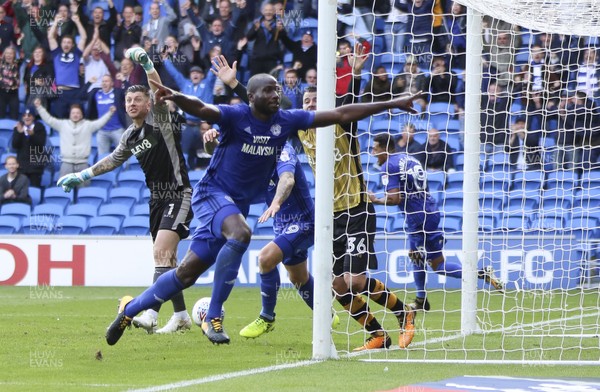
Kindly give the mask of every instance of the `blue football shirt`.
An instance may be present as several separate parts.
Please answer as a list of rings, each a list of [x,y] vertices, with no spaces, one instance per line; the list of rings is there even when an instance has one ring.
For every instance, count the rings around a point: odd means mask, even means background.
[[[280,176],[286,172],[294,173],[295,184],[289,196],[283,204],[275,217],[275,223],[274,227],[285,227],[287,223],[298,222],[312,222],[314,219],[314,203],[311,197],[309,187],[300,162],[298,161],[296,153],[292,145],[288,141],[285,145],[277,161],[277,167],[273,174],[267,192],[266,203],[270,205],[275,195]]]
[[[420,162],[413,157],[406,154],[394,154],[389,156],[382,168],[382,182],[385,187],[385,191],[388,192],[394,189],[398,189],[404,200],[400,202],[399,208],[405,213],[407,226],[411,232],[424,230],[433,230],[437,228],[424,228],[426,215],[439,213],[435,199],[429,194],[427,183],[427,175]]]
[[[276,161],[289,136],[301,129],[309,128],[314,120],[314,112],[299,110],[280,110],[272,116],[269,121],[264,122],[254,117],[249,106],[245,104],[236,105],[218,105],[222,117],[217,123],[220,130],[220,141],[214,152],[205,176],[197,185],[199,193],[210,192],[211,187],[216,186],[229,195],[236,204],[245,205],[264,202],[265,192],[276,166]]]

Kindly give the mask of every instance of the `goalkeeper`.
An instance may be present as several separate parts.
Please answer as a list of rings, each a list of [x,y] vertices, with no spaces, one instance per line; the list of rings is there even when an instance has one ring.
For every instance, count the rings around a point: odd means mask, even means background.
[[[427,311],[431,308],[426,296],[425,285],[425,263],[429,264],[436,273],[462,280],[462,266],[458,263],[445,260],[442,252],[445,241],[443,232],[439,230],[440,214],[435,200],[428,191],[425,171],[418,160],[406,154],[395,154],[394,139],[388,134],[375,135],[372,151],[382,169],[382,182],[385,187],[385,197],[378,198],[370,192],[369,197],[372,203],[384,205],[398,205],[400,209],[406,215],[407,228],[410,247],[409,257],[413,263],[415,284],[417,288],[417,294],[415,302],[412,306],[416,309]],[[484,280],[498,290],[503,290],[503,283],[495,277],[493,267],[489,266],[478,271],[478,277]]]
[[[177,265],[177,249],[179,241],[189,235],[189,224],[192,218],[191,201],[192,192],[180,143],[181,133],[174,130],[167,104],[152,103],[149,88],[141,85],[133,85],[127,89],[125,97],[126,112],[134,123],[124,132],[119,144],[112,153],[88,169],[61,177],[56,184],[69,193],[74,187],[91,178],[113,170],[125,163],[132,155],[136,156],[145,175],[146,183],[151,192],[150,209],[150,230],[152,237],[155,269],[154,280]],[[156,330],[159,304],[133,319],[134,326],[143,328],[149,333],[170,333],[191,328],[192,322],[186,310],[183,294],[179,292],[171,298],[174,309],[174,314],[163,328]],[[140,47],[129,49],[126,54],[127,58],[142,65],[148,75],[148,79],[160,82],[160,78],[146,52]],[[148,118],[152,118],[154,124],[148,123]]]

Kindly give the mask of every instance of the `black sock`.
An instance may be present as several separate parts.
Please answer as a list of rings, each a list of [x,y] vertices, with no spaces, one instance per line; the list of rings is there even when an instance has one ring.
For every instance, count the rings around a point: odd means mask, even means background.
[[[167,272],[173,268],[169,267],[155,267],[155,270],[153,278],[153,283],[163,274]],[[159,304],[151,308],[153,310],[157,312],[158,313],[159,312],[161,308],[161,304]]]

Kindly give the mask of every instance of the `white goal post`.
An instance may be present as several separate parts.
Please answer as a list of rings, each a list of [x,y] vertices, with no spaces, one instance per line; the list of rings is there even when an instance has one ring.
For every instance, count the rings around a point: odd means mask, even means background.
[[[579,218],[591,225],[578,227],[587,235],[585,242],[571,234],[574,226],[556,227],[536,226],[550,209],[541,202],[552,192],[545,184],[568,169],[557,169],[558,149],[555,144],[546,151],[547,129],[541,129],[539,160],[542,176],[533,207],[528,207],[530,192],[523,187],[521,207],[523,230],[512,231],[503,226],[505,215],[510,221],[510,202],[519,192],[512,190],[514,181],[530,181],[525,169],[498,169],[514,162],[496,161],[497,148],[482,154],[482,95],[484,51],[483,15],[525,29],[528,37],[535,37],[535,32],[600,37],[600,0],[457,0],[467,7],[466,49],[464,67],[464,108],[460,131],[461,159],[461,206],[460,231],[446,236],[462,247],[449,251],[462,263],[462,280],[459,291],[446,288],[445,279],[439,279],[440,288],[431,290],[438,301],[428,314],[419,313],[415,339],[407,350],[380,350],[351,354],[352,348],[364,331],[349,317],[347,322],[342,321],[343,332],[334,332],[331,328],[333,298],[331,294],[333,217],[334,127],[317,132],[317,162],[315,202],[315,246],[312,259],[315,288],[313,328],[313,360],[336,359],[339,354],[368,356],[369,361],[453,362],[458,363],[600,365],[600,298],[600,289],[584,287],[583,276],[589,277],[591,269],[600,267],[581,266],[582,271],[564,270],[557,273],[558,286],[544,283],[544,276],[549,274],[538,260],[545,254],[554,255],[553,245],[566,260],[552,259],[553,268],[561,268],[577,251],[589,260],[598,246],[589,235],[593,232],[600,234],[600,217],[592,221],[582,201],[575,209],[574,198],[590,189],[571,190],[568,207],[560,198],[561,207],[551,211],[565,222],[574,222],[578,207]],[[342,37],[336,33],[337,9],[335,0],[319,0],[318,37],[318,111],[335,107],[337,39]],[[413,289],[405,289],[410,283],[399,278],[401,268],[410,276],[406,254],[408,245],[406,234],[387,222],[402,219],[389,209],[384,211],[385,230],[377,231],[377,238],[384,250],[378,252],[379,263],[387,265],[378,276],[403,302],[410,302]],[[483,255],[501,254],[503,267],[508,257],[520,258],[518,264],[522,270],[497,268],[499,275],[510,281],[504,294],[482,290],[478,277]],[[371,79],[383,58],[392,59],[388,71],[393,79],[409,59],[408,53],[395,53],[387,47],[385,53],[377,53],[377,43],[373,42],[371,69],[362,71]],[[413,121],[426,131],[434,125],[434,115],[425,107],[420,118],[389,112],[387,119],[390,129]],[[496,206],[493,200],[486,200],[483,177],[500,175],[507,178],[506,187],[489,187],[502,195],[503,201]],[[375,304],[372,309],[385,328],[393,331],[395,319]],[[362,141],[368,145],[361,153],[361,159],[368,159],[368,147],[373,141],[375,119],[370,119]],[[584,169],[572,169],[577,185],[590,180],[590,168],[597,162],[589,161]],[[446,174],[438,194],[440,209],[447,212]],[[508,68],[512,78],[519,73],[516,56]],[[367,183],[378,183],[380,174],[365,172]],[[373,25],[370,37],[376,41],[383,33]],[[526,274],[539,283],[524,284]],[[507,244],[502,253],[497,249],[500,242]],[[372,165],[363,160],[363,167],[370,171]],[[564,190],[562,181],[553,193]],[[513,123],[518,116],[509,113],[508,117]],[[530,64],[526,54],[521,54],[525,64]],[[568,90],[563,95],[573,96],[576,92]],[[398,276],[391,276],[390,271],[398,271]],[[453,110],[447,117],[458,116]],[[600,42],[589,37],[586,42]],[[380,181],[378,192],[384,192]],[[532,38],[528,50],[534,47]],[[574,278],[582,280],[573,285]],[[498,260],[485,260],[489,264]],[[518,273],[519,279],[511,280]],[[597,185],[600,189],[600,174]]]

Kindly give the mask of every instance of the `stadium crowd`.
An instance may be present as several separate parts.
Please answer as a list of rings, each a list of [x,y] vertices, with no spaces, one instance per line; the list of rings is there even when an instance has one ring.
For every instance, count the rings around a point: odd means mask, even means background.
[[[43,189],[52,187],[60,172],[65,173],[69,165],[89,166],[112,150],[129,124],[124,111],[124,90],[134,84],[148,84],[142,68],[123,56],[125,49],[140,45],[150,54],[164,85],[211,103],[235,103],[240,99],[209,71],[212,57],[223,54],[231,64],[237,60],[238,77],[244,84],[254,73],[272,73],[283,85],[284,108],[299,108],[304,88],[317,84],[317,0],[221,0],[215,1],[111,0],[85,3],[50,0],[7,0],[0,8],[0,120],[0,151],[3,164],[9,155],[17,156],[19,172],[28,178],[34,205],[39,203]],[[397,140],[397,150],[414,154],[429,171],[451,173],[462,168],[462,143],[464,110],[466,27],[466,11],[463,5],[447,0],[338,1],[338,45],[336,94],[340,97],[347,92],[352,72],[347,60],[355,41],[359,41],[372,52],[362,78],[362,102],[387,100],[423,90],[425,94],[418,104],[419,116],[391,112],[360,122],[362,151],[366,153],[372,144],[372,135],[389,131]],[[596,41],[590,38],[533,32],[485,16],[481,113],[482,169],[491,171],[495,167],[535,170],[594,168],[600,151],[598,127],[599,93]],[[203,150],[202,135],[213,126],[171,107],[172,117],[182,130],[182,145],[190,171],[206,168],[210,156]],[[111,118],[98,128],[73,137],[71,133],[87,128],[86,123],[106,116]],[[70,121],[65,132],[35,118],[44,112],[44,119]],[[8,166],[0,175],[10,176]]]

